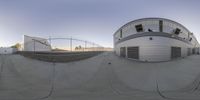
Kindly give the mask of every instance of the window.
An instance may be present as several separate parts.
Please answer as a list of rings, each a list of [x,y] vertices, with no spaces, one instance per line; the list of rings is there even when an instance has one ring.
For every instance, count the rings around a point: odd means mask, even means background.
[[[163,21],[161,19],[159,22],[159,31],[162,32],[163,32]]]
[[[135,27],[137,32],[143,32],[143,28],[142,24],[137,25]]]
[[[122,38],[122,28],[120,31],[120,38]]]

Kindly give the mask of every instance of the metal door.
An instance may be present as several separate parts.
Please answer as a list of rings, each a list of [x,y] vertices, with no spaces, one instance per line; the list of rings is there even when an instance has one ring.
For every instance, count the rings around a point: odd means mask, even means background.
[[[127,50],[127,54],[128,58],[137,59],[139,59],[139,47],[128,47]]]
[[[171,47],[171,57],[172,59],[176,58],[181,57],[181,48],[179,47]]]
[[[188,50],[187,53],[188,56],[192,55],[191,54],[191,48],[186,49]]]
[[[121,47],[120,50],[120,56],[122,57],[126,57],[126,48],[125,47]]]

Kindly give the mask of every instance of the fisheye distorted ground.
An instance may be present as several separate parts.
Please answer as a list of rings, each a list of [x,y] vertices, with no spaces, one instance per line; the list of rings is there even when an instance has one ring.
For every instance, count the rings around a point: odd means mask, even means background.
[[[0,58],[1,71],[0,72],[0,99],[3,100],[48,100],[116,100],[128,100],[132,99],[139,100],[163,100],[161,99],[184,100],[199,99],[200,67],[199,68],[200,62],[200,55],[194,55],[183,59],[179,59],[167,62],[155,63],[143,63],[125,59],[119,57],[115,55],[111,52],[106,52],[97,56],[87,59],[79,61],[64,63],[53,63],[40,61],[24,57],[20,55],[1,55]]]

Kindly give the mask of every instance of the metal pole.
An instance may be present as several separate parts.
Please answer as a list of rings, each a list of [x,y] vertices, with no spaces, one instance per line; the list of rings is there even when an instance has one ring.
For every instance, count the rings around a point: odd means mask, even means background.
[[[34,41],[34,54],[35,52],[35,39]]]
[[[51,37],[50,35],[49,39],[51,50],[52,48],[51,41]]]
[[[70,49],[72,53],[72,38],[70,38]]]
[[[86,52],[87,42],[87,41],[85,41],[85,50]]]
[[[92,46],[93,44],[93,51],[95,51],[94,44],[93,42]]]

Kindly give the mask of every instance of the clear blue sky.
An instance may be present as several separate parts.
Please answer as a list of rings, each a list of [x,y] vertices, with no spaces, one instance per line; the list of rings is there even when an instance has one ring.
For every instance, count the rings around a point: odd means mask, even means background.
[[[200,41],[200,29],[199,25],[200,15],[200,0],[0,0],[0,46],[9,46],[14,44],[17,42],[22,42],[22,37],[24,34],[34,36],[44,37],[48,38],[49,36],[56,37],[73,37],[85,40],[89,40],[107,47],[113,47],[113,40],[112,36],[116,30],[124,24],[128,22],[139,18],[150,17],[161,17],[170,19],[178,22],[182,24],[187,27],[190,31],[194,33]]]

